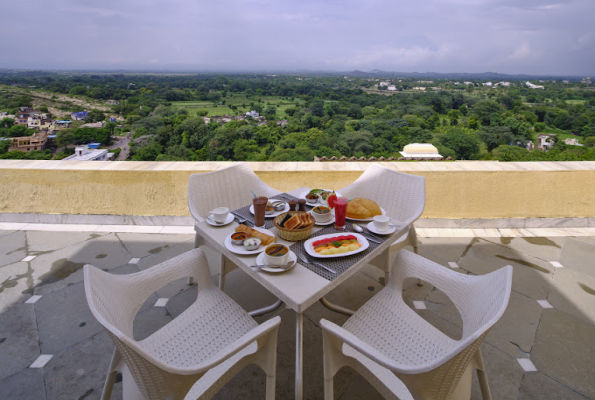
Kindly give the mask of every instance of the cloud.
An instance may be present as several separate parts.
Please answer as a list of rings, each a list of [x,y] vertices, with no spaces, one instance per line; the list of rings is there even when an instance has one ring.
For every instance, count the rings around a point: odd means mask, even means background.
[[[104,68],[151,68],[276,69],[287,70],[324,68],[333,70],[374,69],[410,71],[531,73],[536,74],[593,74],[595,34],[591,20],[595,7],[594,0],[429,0],[425,2],[397,2],[386,0],[286,0],[282,1],[268,0],[143,0],[57,0],[48,8],[43,0],[29,0],[22,2],[7,2],[2,9],[4,15],[19,15],[19,18],[6,18],[0,26],[0,51],[3,55],[0,67],[27,68],[99,69]],[[44,9],[43,24],[31,9]],[[20,43],[38,44],[34,53]]]

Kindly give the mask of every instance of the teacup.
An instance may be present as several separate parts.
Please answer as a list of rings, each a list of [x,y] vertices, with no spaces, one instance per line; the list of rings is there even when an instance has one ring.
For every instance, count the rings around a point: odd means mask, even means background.
[[[215,209],[211,211],[210,210],[210,215],[215,221],[219,223],[223,223],[227,220],[229,212],[229,209],[226,207],[219,207]]]
[[[313,208],[311,213],[313,216],[316,222],[321,223],[325,223],[331,221],[332,217],[332,213],[330,208],[325,206],[318,206]]]
[[[270,265],[277,265],[279,266],[287,264],[289,260],[289,248],[282,244],[277,243],[273,243],[266,247],[264,254],[265,260],[265,264]]]
[[[378,215],[373,217],[373,221],[376,228],[380,231],[385,231],[389,228],[388,227],[390,221],[390,218],[386,216],[380,215]]]

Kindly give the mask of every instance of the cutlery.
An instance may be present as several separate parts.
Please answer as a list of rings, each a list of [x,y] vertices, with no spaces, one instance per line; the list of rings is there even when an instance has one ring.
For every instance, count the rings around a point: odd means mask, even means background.
[[[352,225],[354,230],[359,233],[366,235],[368,240],[369,240],[375,243],[380,244],[382,243],[379,238],[367,232],[364,232],[363,228],[358,225],[353,223]]]
[[[298,258],[304,263],[307,264],[312,264],[317,265],[331,273],[336,274],[337,272],[317,262],[313,262],[308,260],[304,257],[299,254],[296,253]]]
[[[236,212],[231,212],[235,217],[237,220],[239,224],[245,224],[243,223],[248,222],[253,225],[255,224],[251,221],[246,219],[240,215],[235,213]]]
[[[283,270],[286,270],[292,267],[295,263],[296,262],[290,262],[284,265],[251,265],[250,267],[254,269],[267,268],[271,268]]]

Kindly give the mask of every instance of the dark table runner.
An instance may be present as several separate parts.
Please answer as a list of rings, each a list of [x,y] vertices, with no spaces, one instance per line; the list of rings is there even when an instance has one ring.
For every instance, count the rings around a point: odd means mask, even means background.
[[[346,235],[358,232],[344,231],[339,231],[334,228],[333,223],[312,234],[309,238],[289,245],[291,249],[296,255],[304,257],[311,261],[320,263],[337,272],[335,275],[316,265],[312,264],[303,264],[298,257],[298,262],[308,269],[322,277],[330,281],[335,279],[366,256],[392,236],[389,235],[385,236],[375,235],[373,237],[382,243],[379,244],[369,241],[369,247],[361,253],[334,258],[321,258],[309,256],[305,250],[304,245],[307,239],[327,234]],[[231,212],[242,216],[250,222],[254,220],[254,216],[250,211],[250,205],[238,209]],[[286,193],[275,196],[269,199],[281,200],[286,202],[290,199],[298,200],[298,198]],[[273,218],[265,218],[265,229],[270,229],[274,227]],[[347,226],[351,226],[351,222],[347,222]],[[361,235],[367,238],[366,234]]]

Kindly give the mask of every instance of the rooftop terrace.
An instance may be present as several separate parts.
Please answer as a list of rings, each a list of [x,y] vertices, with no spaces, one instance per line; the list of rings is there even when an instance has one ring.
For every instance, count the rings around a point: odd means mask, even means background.
[[[0,163],[0,363],[0,399],[99,399],[114,345],[88,308],[84,294],[82,267],[88,263],[116,274],[127,274],[148,268],[193,248],[194,233],[186,202],[188,175],[225,167],[231,163],[46,162],[48,161],[8,161]],[[564,163],[426,162],[422,163],[385,163],[400,171],[425,176],[427,185],[426,210],[417,224],[421,255],[463,274],[486,274],[507,264],[514,267],[512,293],[506,313],[488,335],[482,347],[493,399],[595,399],[595,223],[595,163]],[[281,191],[313,183],[336,190],[355,180],[370,163],[250,163],[261,179]],[[160,289],[144,304],[135,321],[135,339],[145,338],[182,313],[196,298],[196,288],[181,280]],[[305,312],[304,394],[307,399],[323,398],[321,317],[342,325],[348,318],[316,303]],[[428,283],[420,288],[412,281],[403,294],[409,307],[453,339],[461,336],[461,318],[449,299]],[[295,312],[282,308],[255,319],[260,323],[276,315],[282,316],[278,348],[277,399],[294,397]],[[382,288],[384,273],[369,264],[334,290],[328,300],[356,310]],[[226,293],[248,311],[268,305],[276,299],[238,268],[227,276]],[[264,398],[265,375],[256,367],[249,367],[231,380],[215,398]],[[380,395],[360,376],[345,368],[335,378],[336,399],[380,399]],[[215,255],[205,248],[214,281],[218,280],[218,265]],[[122,398],[122,384],[117,382],[113,399]],[[482,399],[474,379],[472,399]]]

